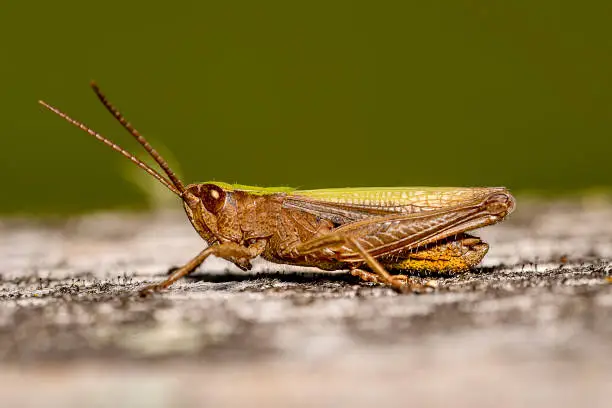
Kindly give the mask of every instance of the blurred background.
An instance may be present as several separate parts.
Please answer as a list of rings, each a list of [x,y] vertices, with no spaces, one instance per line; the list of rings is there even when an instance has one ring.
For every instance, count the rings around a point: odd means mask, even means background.
[[[0,213],[48,214],[138,208],[176,201],[126,160],[36,104],[39,98],[51,103],[142,157],[142,150],[107,113],[87,86],[94,78],[115,106],[170,159],[186,182],[217,180],[246,184],[311,188],[352,186],[475,185],[507,186],[517,193],[575,194],[612,187],[608,157],[612,147],[612,3],[605,1],[578,2],[553,0],[507,2],[484,0],[410,2],[322,1],[164,2],[82,1],[28,2],[9,0],[2,3],[0,15],[2,107],[0,166],[3,188]]]

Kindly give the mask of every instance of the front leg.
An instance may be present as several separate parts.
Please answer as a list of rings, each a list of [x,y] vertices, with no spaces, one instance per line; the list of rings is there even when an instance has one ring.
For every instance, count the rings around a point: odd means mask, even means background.
[[[266,242],[263,240],[259,240],[247,247],[233,242],[227,242],[207,247],[189,262],[173,272],[169,277],[160,283],[147,286],[140,291],[141,296],[146,296],[164,289],[168,287],[181,278],[191,273],[207,258],[212,255],[222,258],[234,263],[242,269],[248,269],[250,266],[250,260],[260,255],[265,248]]]

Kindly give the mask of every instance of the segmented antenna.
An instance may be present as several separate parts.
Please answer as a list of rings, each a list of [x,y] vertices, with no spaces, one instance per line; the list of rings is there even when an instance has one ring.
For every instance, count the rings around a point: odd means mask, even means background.
[[[108,100],[104,94],[100,90],[96,83],[93,80],[90,84],[95,93],[99,99],[106,108],[120,123],[144,148],[158,164],[167,175],[176,189],[182,193],[185,189],[184,185],[170,168],[166,161],[163,158],[148,142],[124,117]]]
[[[39,99],[39,103],[43,106],[77,127],[81,129],[121,154],[130,160],[158,180],[174,193],[181,197],[182,190],[180,190],[176,187],[172,183],[146,164],[139,160],[133,155],[108,139],[102,135],[92,130],[85,125],[78,121],[73,119],[58,109]]]

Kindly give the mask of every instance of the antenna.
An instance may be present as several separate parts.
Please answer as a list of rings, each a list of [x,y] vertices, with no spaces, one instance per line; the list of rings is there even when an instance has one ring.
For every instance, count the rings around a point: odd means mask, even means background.
[[[181,196],[184,189],[179,180],[179,185],[181,186],[182,190],[178,188],[152,168],[138,159],[133,155],[108,139],[102,135],[92,130],[80,122],[73,119],[58,109],[39,99],[40,104],[72,124],[78,127],[89,134],[121,154],[126,157],[141,168],[154,177],[174,193],[179,196]],[[167,166],[167,165],[162,158],[162,162]],[[170,172],[175,178],[177,176]]]
[[[120,123],[144,148],[158,164],[167,175],[178,191],[182,193],[185,191],[185,187],[163,158],[148,142],[124,117],[107,99],[105,95],[100,90],[96,83],[93,80],[90,84],[98,98],[106,108]]]

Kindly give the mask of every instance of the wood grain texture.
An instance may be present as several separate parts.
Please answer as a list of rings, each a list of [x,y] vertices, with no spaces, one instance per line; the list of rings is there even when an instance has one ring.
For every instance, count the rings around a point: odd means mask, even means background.
[[[99,214],[63,220],[1,219],[0,225],[0,395],[7,406],[114,406],[234,406],[241,404],[268,406],[406,406],[406,402],[429,406],[608,406],[612,374],[612,286],[609,282],[612,266],[612,204],[605,200],[541,203],[521,200],[518,210],[504,223],[476,232],[492,246],[481,267],[460,276],[424,276],[416,279],[433,286],[429,294],[399,295],[389,289],[362,282],[352,276],[256,261],[249,273],[217,259],[209,259],[193,278],[179,281],[167,293],[144,300],[132,295],[135,289],[164,277],[169,268],[179,265],[202,249],[202,242],[182,213],[134,214]]]

